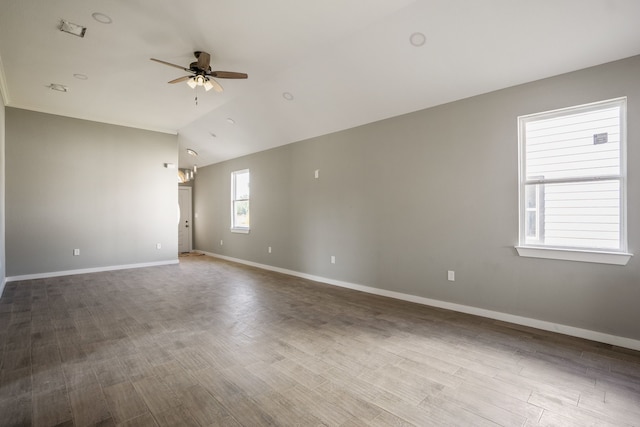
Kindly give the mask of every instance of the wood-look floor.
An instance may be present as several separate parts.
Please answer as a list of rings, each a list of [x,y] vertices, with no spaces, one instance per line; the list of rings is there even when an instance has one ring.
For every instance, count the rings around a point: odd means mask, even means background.
[[[360,293],[201,256],[182,258],[179,265],[9,283],[0,301],[0,425],[73,426],[206,426],[317,425],[340,426],[535,426],[640,425],[640,353],[481,318]]]

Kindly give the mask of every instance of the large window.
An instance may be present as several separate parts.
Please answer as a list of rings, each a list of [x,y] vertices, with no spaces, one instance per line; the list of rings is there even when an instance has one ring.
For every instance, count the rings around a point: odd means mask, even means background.
[[[232,210],[231,215],[231,230],[237,232],[248,232],[250,227],[250,173],[248,169],[232,172],[231,177],[231,206]]]
[[[597,262],[627,263],[629,256],[624,261],[614,255],[627,254],[625,211],[626,143],[625,133],[626,97],[613,100],[519,117],[520,155],[520,237],[518,251],[523,255]]]

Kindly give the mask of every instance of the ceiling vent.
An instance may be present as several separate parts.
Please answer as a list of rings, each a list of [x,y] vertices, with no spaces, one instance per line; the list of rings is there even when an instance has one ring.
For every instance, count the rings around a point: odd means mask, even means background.
[[[60,25],[60,30],[67,33],[75,35],[79,37],[83,38],[86,32],[87,28],[77,24],[72,23],[63,19]]]
[[[68,90],[69,90],[67,86],[60,84],[52,83],[48,86],[46,86],[52,90],[63,92],[68,92]]]

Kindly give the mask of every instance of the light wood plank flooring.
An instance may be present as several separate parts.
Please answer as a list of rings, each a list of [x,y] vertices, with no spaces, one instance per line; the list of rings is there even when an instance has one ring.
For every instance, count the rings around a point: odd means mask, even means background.
[[[640,353],[477,317],[356,292],[201,256],[184,257],[178,265],[8,283],[0,302],[0,426],[81,426],[259,426],[263,425],[344,426],[625,426],[640,425]]]

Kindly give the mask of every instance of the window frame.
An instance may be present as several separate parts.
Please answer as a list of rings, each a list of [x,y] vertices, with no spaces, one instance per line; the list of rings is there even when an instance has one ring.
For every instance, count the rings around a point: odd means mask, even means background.
[[[632,255],[628,253],[627,226],[627,97],[621,97],[612,99],[532,114],[517,117],[518,131],[518,181],[519,243],[516,247],[519,256],[529,257],[622,265],[627,264]],[[597,182],[607,180],[618,180],[620,190],[620,209],[619,213],[620,229],[619,249],[615,250],[592,248],[579,248],[526,243],[526,218],[528,210],[526,204],[526,187],[530,185],[541,185],[543,189],[545,184],[585,182]],[[620,108],[620,167],[619,174],[614,176],[592,176],[584,178],[577,177],[562,179],[526,179],[526,125],[531,122],[549,119],[608,108],[615,106]],[[536,227],[540,227],[541,218],[538,212]]]
[[[235,223],[235,208],[236,202],[248,202],[249,210],[250,212],[250,189],[249,192],[248,198],[244,199],[236,199],[236,179],[238,175],[243,174],[248,174],[249,180],[249,189],[251,180],[250,169],[246,168],[246,169],[237,170],[231,172],[231,205],[230,209],[231,217],[231,232],[238,233],[248,234],[250,231],[250,221],[248,227],[240,226]]]

